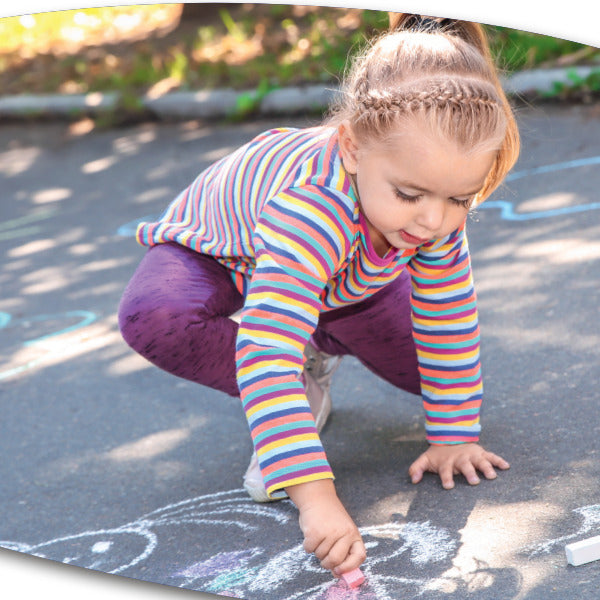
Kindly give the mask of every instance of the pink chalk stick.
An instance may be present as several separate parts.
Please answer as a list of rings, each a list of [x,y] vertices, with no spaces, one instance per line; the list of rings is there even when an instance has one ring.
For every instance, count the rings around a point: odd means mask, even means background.
[[[355,588],[361,585],[365,580],[365,578],[362,572],[358,567],[353,570],[343,574],[341,577],[350,588]]]

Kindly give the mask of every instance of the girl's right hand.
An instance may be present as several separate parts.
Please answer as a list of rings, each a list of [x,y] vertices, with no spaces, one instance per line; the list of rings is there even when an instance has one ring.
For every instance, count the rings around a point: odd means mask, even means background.
[[[326,479],[288,487],[286,491],[299,510],[299,524],[304,536],[304,549],[310,553],[314,553],[323,568],[331,571],[337,577],[360,566],[366,558],[366,550],[358,529],[337,496],[332,480]]]

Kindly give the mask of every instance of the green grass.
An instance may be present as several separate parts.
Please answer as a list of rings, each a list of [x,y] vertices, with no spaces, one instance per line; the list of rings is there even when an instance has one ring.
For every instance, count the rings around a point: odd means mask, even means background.
[[[172,36],[160,37],[152,33],[161,23],[152,21],[161,9],[164,20],[174,19],[173,7],[133,6],[64,11],[34,15],[33,19],[11,18],[0,19],[0,88],[3,94],[25,93],[84,92],[117,90],[129,96],[143,93],[160,82],[182,89],[206,89],[229,86],[240,90],[257,89],[258,93],[242,99],[238,113],[243,114],[251,110],[259,96],[274,88],[305,83],[337,83],[346,66],[348,56],[371,37],[386,30],[389,16],[383,11],[269,4],[255,5],[240,4],[219,8],[211,21],[192,28],[176,30]],[[504,72],[552,65],[568,56],[589,62],[600,62],[600,50],[577,43],[501,27],[487,27],[493,54]],[[101,42],[102,28],[109,29],[116,19],[140,18],[142,24],[148,24],[149,30],[145,40],[131,43],[121,40],[116,47]],[[73,51],[61,47],[60,33],[74,28],[78,24],[84,29],[83,40],[91,43]],[[575,85],[597,92],[598,82],[593,78],[588,81],[573,81]],[[51,42],[56,42],[58,48],[48,49]],[[565,94],[561,87],[556,94]],[[90,28],[86,35],[85,22]]]
[[[579,43],[552,37],[500,27],[488,27],[487,28],[490,39],[491,50],[501,68],[509,72],[524,69],[529,69],[550,64],[565,56],[580,52],[582,58],[587,57],[591,59],[595,56],[600,56],[599,50]],[[588,52],[582,53],[582,49]]]

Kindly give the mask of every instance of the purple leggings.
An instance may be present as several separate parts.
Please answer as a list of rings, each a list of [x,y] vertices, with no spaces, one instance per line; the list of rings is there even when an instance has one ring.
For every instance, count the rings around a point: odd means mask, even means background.
[[[243,297],[234,285],[229,272],[212,257],[200,254],[177,244],[169,243],[151,247],[146,253],[125,290],[119,308],[119,325],[124,339],[135,351],[160,368],[172,374],[224,392],[232,396],[239,396],[235,367],[235,348],[238,324],[228,317],[243,306]],[[322,313],[312,341],[319,350],[334,355],[354,355],[369,369],[393,385],[412,393],[420,394],[420,381],[410,313],[410,280],[406,270],[399,278],[366,300],[338,309]]]

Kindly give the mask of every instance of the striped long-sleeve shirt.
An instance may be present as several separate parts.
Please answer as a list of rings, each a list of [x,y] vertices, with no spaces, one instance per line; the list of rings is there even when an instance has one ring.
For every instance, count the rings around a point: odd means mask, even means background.
[[[233,280],[245,299],[236,348],[237,379],[241,398],[268,494],[298,483],[333,477],[301,381],[305,347],[317,325],[319,314],[367,298],[408,268],[412,279],[412,312],[428,438],[431,443],[458,443],[478,440],[482,387],[479,356],[479,331],[469,255],[464,225],[445,238],[429,242],[415,249],[390,251],[383,259],[375,253],[349,177],[342,165],[334,128],[280,129],[268,131],[208,168],[173,201],[158,222],[140,224],[136,238],[144,246],[173,241],[213,257],[231,270]]]

